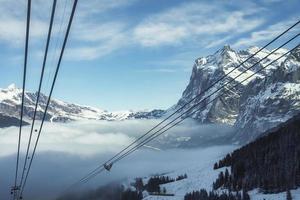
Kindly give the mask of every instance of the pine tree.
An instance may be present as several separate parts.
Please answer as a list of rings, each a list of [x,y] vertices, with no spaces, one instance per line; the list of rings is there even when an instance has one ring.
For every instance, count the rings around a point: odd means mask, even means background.
[[[248,193],[244,190],[243,191],[243,200],[250,200],[250,197]]]
[[[229,181],[229,172],[227,168],[225,171],[225,175],[224,179],[226,179],[224,181],[226,185]]]
[[[141,178],[136,178],[135,180],[134,187],[135,187],[137,191],[143,191],[144,190],[144,186],[143,181]]]
[[[286,199],[288,200],[292,200],[292,198],[290,190],[287,190],[286,195]]]
[[[218,164],[217,161],[214,165],[214,169],[213,167],[214,170],[218,169]]]
[[[163,188],[163,194],[166,194],[167,193],[166,188]]]

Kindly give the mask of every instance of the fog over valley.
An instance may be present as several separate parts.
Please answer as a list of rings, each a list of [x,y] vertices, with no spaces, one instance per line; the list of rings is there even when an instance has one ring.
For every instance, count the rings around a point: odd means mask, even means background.
[[[135,139],[158,123],[160,120],[136,120],[114,121],[98,121],[90,120],[88,121],[78,121],[67,123],[46,123],[42,135],[38,148],[39,150],[36,155],[36,160],[32,166],[32,170],[27,190],[25,195],[32,198],[37,198],[50,199],[57,196],[66,187],[79,179],[87,173],[103,163],[116,153],[129,144]],[[210,148],[198,146],[198,148],[178,148],[178,144],[177,137],[180,141],[190,137],[201,136],[204,138],[217,133],[225,135],[231,133],[232,129],[228,126],[196,124],[193,120],[188,120],[175,129],[170,130],[167,135],[161,136],[146,146],[140,149],[120,162],[113,166],[112,171],[108,173],[106,172],[91,181],[80,189],[86,189],[95,188],[114,181],[124,181],[125,178],[131,178],[165,172],[188,166],[192,163],[198,163],[200,158],[209,153],[213,157],[207,157],[208,160],[217,155],[220,156],[220,147],[208,147]],[[10,167],[15,163],[15,149],[17,142],[18,127],[0,128],[0,144],[1,148],[0,159],[1,172],[0,170],[1,184],[0,195],[9,197],[8,190],[12,183],[15,168]],[[28,125],[23,128],[23,133],[21,149],[21,160],[23,161],[30,128]],[[225,152],[229,152],[233,147],[228,145]],[[165,146],[163,140],[168,141]],[[173,142],[174,142],[177,148],[175,148]]]

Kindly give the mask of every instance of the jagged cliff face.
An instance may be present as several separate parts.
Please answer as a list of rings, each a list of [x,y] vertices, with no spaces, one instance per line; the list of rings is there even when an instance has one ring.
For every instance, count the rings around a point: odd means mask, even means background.
[[[247,142],[254,139],[262,133],[276,126],[281,123],[286,121],[295,115],[300,112],[300,48],[299,48],[291,54],[268,76],[263,79],[259,78],[248,84],[243,93],[240,99],[241,103],[237,120],[235,124],[237,131],[237,136],[233,139]]]
[[[299,49],[292,54],[284,57],[252,77],[243,82],[244,79],[250,76],[259,69],[284,54],[287,50],[281,49],[247,72],[235,80],[232,80],[241,73],[267,55],[270,51],[264,50],[249,60],[227,77],[211,88],[199,97],[198,101],[208,96],[223,85],[228,84],[225,88],[220,90],[199,106],[194,108],[191,112],[196,111],[192,118],[204,123],[224,123],[236,126],[237,133],[234,140],[244,141],[248,141],[255,138],[261,133],[285,121],[290,118],[300,110],[299,103],[300,105],[299,65]],[[211,56],[198,58],[195,62],[189,84],[183,93],[182,97],[173,108],[177,109],[197,95],[201,93],[218,80],[257,51],[259,47],[252,47],[246,50],[238,51],[233,50],[228,46],[226,46]],[[222,94],[222,97],[212,100],[217,96]],[[205,104],[212,101],[210,105]]]
[[[240,101],[241,95],[249,83],[250,82],[258,77],[263,77],[278,66],[279,63],[275,63],[271,66],[246,81],[241,82],[247,77],[253,74],[262,65],[257,65],[250,71],[238,77],[237,80],[232,80],[247,68],[254,64],[270,52],[266,50],[261,52],[245,63],[240,67],[206,92],[200,96],[198,100],[203,99],[219,89],[222,85],[227,84],[225,88],[220,90],[214,95],[205,100],[207,103],[213,100],[218,95],[222,94],[222,96],[213,101],[214,102],[206,106],[206,103],[194,109],[198,110],[192,117],[202,122],[212,122],[234,124],[239,113]],[[226,74],[227,74],[251,55],[259,49],[254,47],[238,52],[235,51],[228,46],[225,46],[224,48],[216,52],[215,54],[205,57],[198,58],[195,62],[189,84],[183,93],[182,98],[178,101],[177,108],[190,100],[207,89],[211,85],[219,80]],[[269,59],[264,61],[263,65],[277,58],[277,56],[273,56]],[[281,50],[278,54],[278,56],[282,55],[286,50]],[[198,109],[202,107],[206,109]]]
[[[195,62],[189,84],[183,93],[182,98],[178,101],[177,108],[189,101],[197,95],[201,93],[223,76],[224,76],[226,70],[237,65],[239,61],[237,59],[238,57],[234,51],[228,47],[224,47],[224,48],[215,53],[214,55],[197,59]],[[211,104],[204,103],[198,107],[205,107],[205,109],[200,109],[196,108],[196,112],[192,117],[202,122],[221,122],[233,124],[237,114],[238,110],[239,100],[235,97],[235,93],[238,93],[243,87],[243,85],[239,85],[237,88],[232,91],[220,91],[206,100],[206,102],[210,101],[217,95],[221,92],[225,92],[224,96],[218,99]],[[216,85],[212,88],[199,97],[199,100],[205,98],[206,95],[208,95],[219,88],[221,85],[230,80],[230,78],[226,78],[221,82]]]

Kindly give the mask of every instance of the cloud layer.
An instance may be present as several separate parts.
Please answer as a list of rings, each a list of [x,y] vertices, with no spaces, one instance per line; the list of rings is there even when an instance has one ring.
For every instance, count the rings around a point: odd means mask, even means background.
[[[39,143],[38,152],[59,152],[77,155],[80,156],[92,156],[96,154],[102,154],[116,152],[131,143],[136,138],[145,133],[161,121],[159,120],[137,120],[115,121],[95,121],[79,121],[67,123],[45,123]],[[186,120],[185,122],[172,129],[151,143],[155,145],[164,144],[181,137],[208,136],[212,133],[215,135],[225,135],[231,131],[230,127],[213,125],[200,125],[192,120]],[[2,148],[0,153],[0,157],[6,156],[14,153],[17,145],[18,132],[18,128],[14,127],[0,129],[0,144]],[[25,152],[30,130],[30,126],[23,127],[21,142],[21,152],[25,154]],[[35,141],[36,136],[34,131],[33,141]],[[37,121],[37,126],[39,125],[40,121]]]
[[[97,121],[87,121],[75,122],[64,124],[53,124],[47,123],[42,134],[35,159],[32,168],[32,172],[28,181],[27,197],[34,200],[36,198],[50,199],[57,195],[61,190],[81,177],[102,163],[142,134],[159,122],[156,120],[132,120],[128,121],[115,122]],[[199,155],[208,156],[201,160],[210,159],[218,151],[207,151],[201,154],[202,150],[194,149],[185,150],[183,149],[169,149],[159,150],[152,148],[155,142],[148,147],[142,148],[117,164],[113,167],[113,171],[110,175],[106,173],[93,181],[86,186],[87,188],[96,187],[102,184],[123,179],[127,177],[143,176],[148,174],[169,171],[175,168],[187,166],[189,163],[198,162]],[[16,154],[18,128],[10,128],[0,129],[0,144],[1,148],[0,161],[1,168],[0,173],[1,183],[0,196],[6,196],[13,179]],[[217,132],[218,127],[196,125],[191,120],[167,133],[179,137],[184,136],[214,134]],[[24,158],[25,142],[28,137],[29,127],[25,127],[23,131],[21,158],[22,164]],[[171,137],[161,137],[156,140],[168,139]]]

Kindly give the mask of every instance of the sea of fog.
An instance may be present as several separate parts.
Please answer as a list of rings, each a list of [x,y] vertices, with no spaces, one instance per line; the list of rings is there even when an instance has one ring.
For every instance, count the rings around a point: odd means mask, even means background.
[[[78,180],[88,172],[100,165],[109,158],[159,122],[156,120],[130,120],[126,121],[85,121],[65,123],[46,123],[42,133],[35,158],[24,194],[29,199],[33,200],[41,199],[45,200],[50,199],[54,199],[68,186]],[[73,189],[78,191],[92,188],[96,188],[101,185],[115,181],[121,181],[125,179],[159,173],[169,172],[176,169],[185,167],[197,162],[222,156],[235,148],[234,145],[201,147],[188,149],[178,148],[166,148],[162,149],[153,142],[150,146],[155,148],[143,148],[137,151],[112,167],[112,171],[103,173],[82,187]],[[18,128],[14,127],[0,129],[0,199],[9,199],[9,189],[13,182],[15,169],[18,134]],[[212,125],[200,125],[192,121],[188,121],[171,130],[167,135],[173,135],[185,137],[195,135],[209,135],[222,134],[222,131],[227,133],[229,129]],[[21,167],[24,159],[24,155],[30,127],[27,126],[23,128],[23,133],[21,147]],[[159,137],[157,140],[164,139]]]

